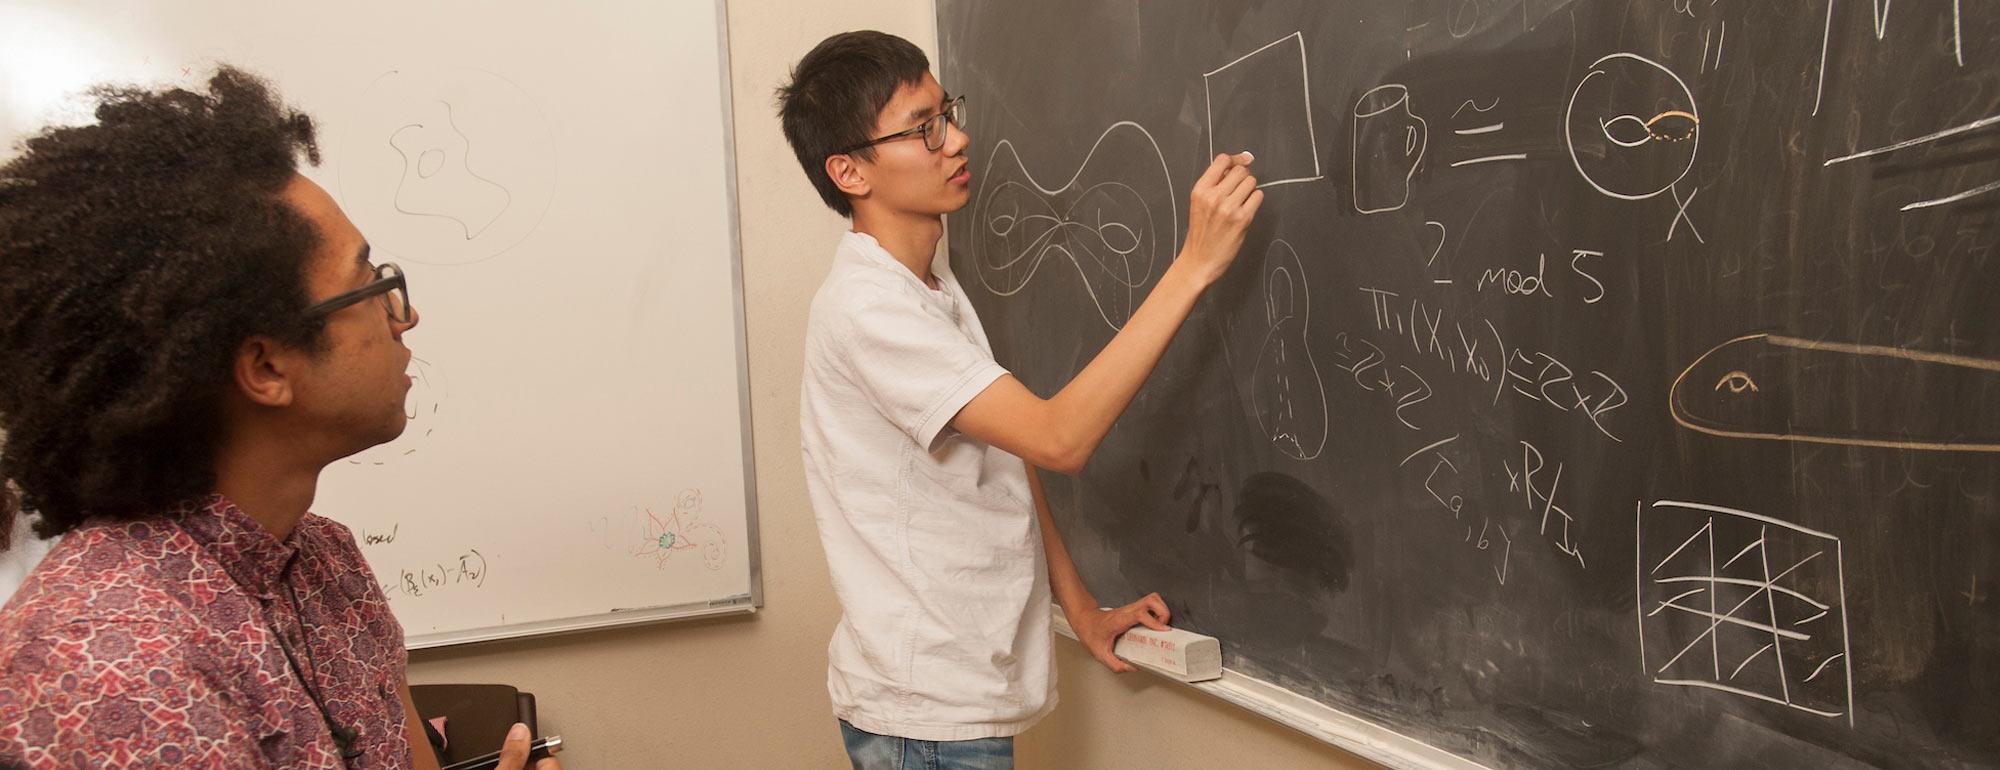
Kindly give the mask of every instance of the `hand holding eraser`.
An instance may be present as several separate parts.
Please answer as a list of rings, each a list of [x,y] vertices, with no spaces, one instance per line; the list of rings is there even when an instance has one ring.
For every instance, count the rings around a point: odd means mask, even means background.
[[[1116,640],[1113,652],[1119,657],[1136,665],[1156,671],[1184,682],[1204,681],[1220,678],[1222,671],[1219,639],[1180,629],[1156,631],[1140,626],[1128,630]]]

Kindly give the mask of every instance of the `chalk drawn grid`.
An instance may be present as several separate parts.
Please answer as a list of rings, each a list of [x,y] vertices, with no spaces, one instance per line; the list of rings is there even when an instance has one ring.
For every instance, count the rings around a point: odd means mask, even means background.
[[[1643,670],[1658,684],[1714,690],[1785,706],[1827,718],[1846,716],[1852,726],[1852,678],[1844,592],[1844,568],[1839,537],[1745,511],[1691,502],[1663,501],[1637,506],[1635,588]]]

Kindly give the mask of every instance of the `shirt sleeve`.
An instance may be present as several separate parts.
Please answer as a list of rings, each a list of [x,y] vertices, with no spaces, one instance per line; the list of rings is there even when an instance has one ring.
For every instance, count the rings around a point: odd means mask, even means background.
[[[184,659],[181,642],[164,624],[148,622],[73,623],[19,647],[0,668],[0,762],[40,770],[78,770],[102,768],[268,768],[253,728],[260,720],[231,699]]]
[[[927,450],[931,450],[959,411],[990,384],[1008,373],[985,349],[941,313],[926,308],[915,299],[890,294],[873,298],[852,313],[844,341],[848,369],[875,409]]]

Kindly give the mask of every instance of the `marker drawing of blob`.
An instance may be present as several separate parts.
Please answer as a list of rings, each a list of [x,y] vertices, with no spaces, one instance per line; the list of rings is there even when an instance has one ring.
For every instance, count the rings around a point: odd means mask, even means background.
[[[472,169],[471,142],[453,123],[450,104],[438,101],[435,113],[423,122],[409,124],[397,130],[390,138],[390,144],[403,157],[404,171],[394,197],[395,209],[407,214],[445,218],[457,224],[468,241],[479,236],[509,208],[513,197],[505,188],[481,176]]]
[[[678,498],[673,509],[665,517],[646,509],[641,542],[633,551],[634,557],[654,559],[658,568],[664,568],[676,557],[684,558],[698,554],[707,569],[717,570],[722,567],[725,556],[723,535],[718,527],[702,520],[702,498],[699,490],[684,490]]]
[[[341,203],[378,252],[405,263],[452,265],[478,262],[507,252],[532,235],[546,214],[556,192],[559,148],[535,98],[500,74],[466,68],[412,69],[389,71],[374,80],[340,122],[329,122],[328,134]]]
[[[1058,187],[1043,186],[1025,167],[1010,139],[997,143],[986,165],[986,179],[974,209],[973,257],[981,283],[996,295],[1011,296],[1023,290],[1049,260],[1064,260],[1076,271],[1100,317],[1113,329],[1120,329],[1146,294],[1146,287],[1177,249],[1177,208],[1164,157],[1151,135],[1137,123],[1121,122],[1105,129],[1070,179]]]
[[[1328,410],[1323,385],[1306,337],[1308,326],[1308,288],[1299,258],[1287,241],[1275,240],[1266,253],[1263,270],[1266,321],[1268,326],[1251,379],[1252,398],[1263,435],[1285,454],[1299,460],[1311,460],[1321,453],[1328,431]]]
[[[1351,137],[1353,205],[1360,214],[1397,211],[1408,204],[1413,178],[1421,164],[1427,148],[1428,134],[1427,122],[1410,111],[1410,94],[1404,85],[1391,83],[1378,86],[1362,95],[1354,107]]]
[[[399,459],[419,455],[440,427],[442,418],[447,412],[444,405],[449,399],[449,390],[443,371],[433,361],[413,356],[406,370],[412,381],[410,388],[405,397],[405,415],[407,419],[403,432],[397,439],[368,449],[347,458],[348,465],[364,467],[384,467],[396,464]]]
[[[1637,54],[1617,53],[1598,59],[1576,85],[1566,111],[1566,144],[1575,167],[1588,184],[1607,196],[1630,201],[1650,198],[1668,190],[1691,170],[1699,147],[1700,121],[1698,106],[1684,81],[1666,67]]]
[[[1776,335],[1758,334],[1734,338],[1702,354],[1675,379],[1669,394],[1672,417],[1684,428],[1725,437],[1915,450],[2000,452],[2000,413],[1987,407],[2000,392],[2000,361],[1879,346],[1814,341]]]

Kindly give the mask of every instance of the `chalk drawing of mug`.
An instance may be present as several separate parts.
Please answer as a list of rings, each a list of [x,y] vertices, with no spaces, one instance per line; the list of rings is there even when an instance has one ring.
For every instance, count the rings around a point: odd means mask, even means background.
[[[1427,122],[1410,112],[1408,90],[1403,84],[1382,84],[1363,94],[1354,106],[1352,131],[1353,205],[1359,213],[1376,213],[1399,210],[1407,204],[1410,192],[1410,182],[1420,165],[1427,147]]]

